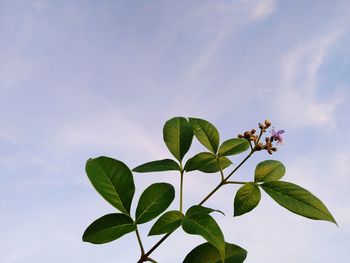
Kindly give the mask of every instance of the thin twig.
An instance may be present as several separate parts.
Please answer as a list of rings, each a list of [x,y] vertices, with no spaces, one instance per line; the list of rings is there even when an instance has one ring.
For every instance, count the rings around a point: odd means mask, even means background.
[[[137,226],[136,227],[135,231],[136,233],[137,238],[140,248],[141,252],[141,256],[143,256],[145,253],[143,245],[141,239]]]

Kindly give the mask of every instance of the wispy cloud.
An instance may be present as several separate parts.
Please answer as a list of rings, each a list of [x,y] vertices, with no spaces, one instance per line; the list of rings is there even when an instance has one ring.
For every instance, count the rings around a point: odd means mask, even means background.
[[[186,97],[191,97],[191,103],[183,104],[180,110],[183,112],[190,112],[201,115],[212,115],[216,112],[228,109],[226,104],[216,105],[216,109],[211,109],[210,112],[201,106],[202,102],[202,97],[197,90],[202,90],[203,93],[207,92],[205,86],[204,80],[207,80],[208,76],[214,75],[217,69],[214,65],[217,58],[221,56],[223,52],[228,50],[230,43],[234,44],[236,35],[240,33],[243,29],[257,23],[261,22],[275,12],[277,0],[263,0],[249,1],[243,0],[236,2],[223,2],[204,5],[200,10],[196,12],[196,16],[200,21],[199,25],[195,29],[196,32],[211,32],[206,34],[206,38],[196,56],[188,63],[191,63],[184,73],[178,84],[186,91]],[[169,111],[178,111],[178,105],[184,101],[184,96],[179,94]],[[212,17],[212,21],[208,24],[208,17]],[[188,23],[187,27],[192,27]]]
[[[56,6],[53,2],[42,0],[20,8],[15,4],[9,9],[0,8],[0,35],[6,40],[0,43],[0,78],[2,125],[0,132],[1,153],[0,164],[0,204],[2,212],[0,228],[4,245],[0,251],[3,263],[36,262],[69,262],[73,257],[77,262],[90,261],[112,262],[110,255],[126,250],[131,253],[122,253],[120,262],[131,262],[139,254],[134,234],[105,246],[94,246],[81,243],[81,234],[90,221],[112,210],[93,190],[84,174],[84,162],[89,156],[107,155],[121,160],[129,165],[171,156],[161,138],[161,127],[166,118],[175,115],[189,115],[207,118],[217,125],[220,131],[237,130],[242,122],[255,122],[255,115],[279,112],[282,122],[292,120],[298,126],[330,124],[337,111],[340,101],[336,89],[330,98],[320,92],[320,71],[345,33],[336,26],[338,17],[348,21],[348,13],[341,10],[341,5],[336,5],[332,11],[340,14],[330,22],[324,20],[322,10],[306,14],[297,12],[304,8],[300,3],[270,0],[205,1],[200,4],[158,2],[145,5],[134,5],[127,1],[110,2],[102,6],[91,0],[82,5],[66,1]],[[282,258],[294,262],[326,262],[322,256],[334,257],[340,249],[337,245],[348,240],[349,226],[347,185],[349,185],[348,150],[327,152],[322,156],[312,152],[306,157],[291,157],[291,153],[282,153],[288,172],[285,180],[292,181],[306,187],[324,200],[339,221],[341,228],[337,233],[332,226],[313,222],[290,214],[264,196],[260,206],[242,219],[232,218],[232,202],[236,188],[227,187],[215,195],[206,205],[225,210],[226,217],[214,215],[223,227],[227,241],[237,243],[249,250],[248,262],[280,262]],[[180,262],[191,248],[204,241],[199,237],[187,236],[179,231],[153,255],[159,262]],[[200,200],[219,180],[219,175],[205,175],[193,172],[185,177],[185,207]],[[170,182],[178,189],[179,177],[174,174],[156,173],[147,176],[135,175],[138,196],[147,185],[158,180]],[[319,25],[320,31],[330,33],[322,35],[314,29],[304,30],[289,23],[299,14],[301,19]],[[251,178],[254,168],[254,160],[237,175],[239,181]],[[275,253],[266,253],[265,243],[275,247],[280,247],[282,237],[286,245]],[[151,247],[158,238],[145,239],[145,247]],[[305,148],[305,138],[299,138],[296,147]],[[269,109],[265,101],[275,97],[276,101]],[[145,237],[151,223],[139,229]],[[338,134],[332,143],[343,144],[343,139]],[[306,141],[315,148],[319,141]],[[277,62],[284,51],[284,55],[279,68]],[[273,89],[278,81],[281,87],[278,91]],[[169,253],[169,248],[175,248],[179,253]],[[341,128],[347,130],[348,123],[343,122]],[[193,146],[203,150],[195,141]],[[233,159],[235,165],[239,160],[238,156]],[[271,236],[271,229],[279,234]],[[225,120],[225,126],[220,124],[220,120]],[[328,138],[322,134],[320,141]],[[132,205],[137,205],[137,195]],[[316,256],[308,251],[318,251]],[[21,222],[24,214],[26,223]],[[178,206],[178,198],[173,207]]]
[[[260,1],[256,1],[256,3],[254,3],[254,7],[251,12],[250,15],[253,21],[257,21],[262,20],[270,15],[274,12],[276,8],[277,2],[276,0],[262,0]]]
[[[283,117],[282,119],[287,120],[290,125],[304,126],[313,125],[331,124],[337,107],[341,101],[338,94],[333,94],[333,97],[329,98],[318,99],[318,90],[319,84],[318,71],[325,61],[329,53],[337,42],[342,36],[341,32],[336,31],[309,41],[299,44],[295,47],[289,50],[282,60],[281,65],[281,70],[282,78],[278,95],[276,99],[278,111]],[[330,87],[332,90],[336,87]]]
[[[191,82],[201,77],[205,70],[210,64],[210,63],[217,53],[221,51],[225,46],[226,41],[234,34],[240,30],[246,25],[263,19],[272,14],[275,10],[276,4],[276,0],[260,0],[251,2],[245,1],[241,1],[239,4],[235,3],[227,3],[219,5],[220,8],[216,7],[217,15],[217,19],[222,20],[222,23],[215,22],[219,25],[214,34],[208,41],[206,46],[193,63],[191,68],[188,73],[187,81]],[[209,13],[213,12],[213,7],[209,5],[207,12]]]
[[[141,125],[139,125],[118,110],[102,110],[91,112],[84,118],[77,120],[68,121],[54,136],[54,142],[61,150],[78,149],[87,145],[109,152],[114,152],[117,148],[119,151],[139,153],[155,158],[159,158],[164,152],[165,148],[160,145],[161,140],[158,140],[149,135],[149,133],[147,129]]]

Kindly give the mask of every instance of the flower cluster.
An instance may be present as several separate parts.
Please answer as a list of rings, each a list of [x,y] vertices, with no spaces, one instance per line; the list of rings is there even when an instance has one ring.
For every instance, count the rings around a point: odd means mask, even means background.
[[[284,133],[284,130],[280,130],[276,132],[274,128],[272,128],[271,135],[271,136],[265,138],[265,144],[260,141],[263,134],[267,132],[268,128],[270,128],[272,124],[269,120],[265,120],[263,123],[259,123],[258,125],[260,130],[260,132],[257,136],[255,129],[250,130],[238,135],[238,138],[243,138],[247,140],[250,144],[252,150],[254,151],[258,151],[265,150],[270,154],[277,151],[277,149],[273,144],[276,140],[278,146],[278,144],[283,144],[283,139],[281,135]]]

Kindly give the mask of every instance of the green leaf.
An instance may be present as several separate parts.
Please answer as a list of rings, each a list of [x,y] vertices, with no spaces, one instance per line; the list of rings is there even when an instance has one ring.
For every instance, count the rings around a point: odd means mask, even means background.
[[[214,173],[220,171],[220,167],[221,165],[221,169],[223,170],[230,166],[232,163],[232,161],[225,157],[219,157],[220,162],[220,166],[219,165],[216,159],[209,162],[202,166],[198,167],[198,170],[205,173]]]
[[[155,218],[167,209],[174,199],[175,193],[174,187],[170,184],[166,183],[155,183],[148,187],[142,194],[139,200],[136,210],[136,223],[139,224],[145,223]]]
[[[279,204],[287,209],[292,212],[305,217],[312,219],[329,221],[337,224],[335,220],[327,208],[322,202],[322,201],[315,196],[307,190],[299,186],[292,183],[280,181],[273,181],[269,182],[264,182],[261,186],[265,192]]]
[[[107,201],[116,208],[122,212],[128,214],[130,213],[130,208],[133,197],[135,190],[135,188],[132,174],[129,168],[125,164],[120,161],[107,157],[102,156],[94,159],[89,159],[86,164],[86,173],[92,184],[98,193]]]
[[[220,171],[219,166],[216,158],[217,158],[214,154],[207,152],[201,152],[188,160],[185,165],[185,170],[188,172],[192,171],[197,170],[201,171],[205,173],[214,173]],[[220,161],[221,167],[223,170],[225,169],[233,163],[227,158],[223,156],[224,157],[220,157]]]
[[[261,182],[276,181],[283,177],[286,171],[286,170],[284,166],[281,162],[274,160],[265,160],[267,161],[260,162],[257,166],[255,172],[255,181],[257,182]]]
[[[183,229],[186,233],[195,235],[199,235],[201,236],[216,248],[219,252],[222,262],[224,262],[225,256],[225,243],[223,234],[220,228],[214,219],[210,215],[206,214],[192,214],[194,215],[184,217],[182,224]]]
[[[178,163],[173,160],[169,159],[162,159],[164,160],[159,160],[146,163],[136,167],[132,170],[135,172],[143,173],[152,172],[168,171],[175,170],[180,170]]]
[[[218,154],[221,156],[226,156],[235,155],[243,152],[250,148],[250,146],[247,140],[246,139],[238,138],[233,138],[235,139],[230,139],[222,143],[222,145],[220,146]]]
[[[252,210],[259,204],[261,197],[261,195],[259,187],[254,183],[249,182],[251,183],[247,183],[240,188],[237,192],[234,201],[234,216],[239,216],[251,211]]]
[[[184,156],[188,151],[191,145],[193,137],[193,131],[187,119],[183,117],[174,117],[166,122],[163,129],[163,139],[169,150],[176,159],[181,162]]]
[[[149,233],[149,237],[151,235],[158,235],[168,233],[173,231],[178,228],[182,224],[182,220],[184,216],[181,212],[177,211],[169,211],[165,213],[164,213],[156,222],[151,229]]]
[[[218,149],[219,143],[220,142],[219,133],[217,129],[214,125],[207,121],[202,119],[194,118],[189,118],[189,122],[193,129],[194,134],[201,144],[207,148],[210,152],[216,153]]]
[[[186,257],[183,263],[221,263],[221,257],[218,250],[214,246],[209,243],[205,243],[198,246],[191,251]],[[243,263],[247,256],[247,251],[244,249],[234,244],[226,243],[225,246],[225,263]]]
[[[204,167],[209,163],[216,160],[216,156],[213,154],[209,152],[201,152],[192,157],[193,158],[188,159],[185,165],[185,169],[187,172],[197,170],[202,167]]]
[[[113,241],[130,232],[135,231],[136,227],[131,218],[127,215],[118,213],[109,214],[102,217],[93,222],[85,231],[83,235],[83,241],[88,242],[95,244],[100,244],[107,243]]]
[[[186,216],[188,217],[193,215],[196,214],[209,214],[213,212],[218,212],[224,215],[225,215],[222,211],[213,209],[211,208],[206,207],[199,205],[195,205],[191,207],[186,211]]]

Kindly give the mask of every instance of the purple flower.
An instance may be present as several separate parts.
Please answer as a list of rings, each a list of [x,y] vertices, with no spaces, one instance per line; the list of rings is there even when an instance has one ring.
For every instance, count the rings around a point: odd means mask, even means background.
[[[271,141],[275,141],[273,140],[277,141],[277,144],[281,143],[282,145],[284,142],[284,141],[281,135],[282,134],[286,131],[282,130],[280,130],[276,132],[274,128],[273,127],[271,134],[272,132]]]

